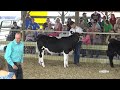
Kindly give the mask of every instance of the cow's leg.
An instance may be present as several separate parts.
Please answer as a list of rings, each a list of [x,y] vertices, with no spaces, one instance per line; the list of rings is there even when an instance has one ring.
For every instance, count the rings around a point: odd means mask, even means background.
[[[42,58],[41,63],[42,61],[42,66],[45,67],[44,60],[43,61],[44,55],[44,49],[42,52]]]
[[[112,54],[110,57],[109,55],[109,60],[111,68],[112,67],[114,67],[113,62],[113,58],[114,56]]]
[[[44,53],[44,49],[42,47],[38,47],[39,51],[40,51],[39,54],[39,59],[38,63],[44,67],[45,67],[44,60],[43,61]]]
[[[38,63],[41,65],[41,58],[39,53],[38,57],[39,57]]]
[[[40,51],[39,58],[39,64],[43,66],[44,68],[45,66],[43,58],[44,56],[44,51],[43,49],[41,53]]]
[[[68,54],[64,52],[63,51],[64,57],[64,68],[68,67]]]
[[[108,48],[107,52],[106,50],[107,55],[109,58],[109,62],[111,67],[114,67],[113,62],[113,58],[115,55],[114,51]]]
[[[68,54],[65,54],[65,57],[66,61],[65,59],[66,63],[66,67],[68,67]]]

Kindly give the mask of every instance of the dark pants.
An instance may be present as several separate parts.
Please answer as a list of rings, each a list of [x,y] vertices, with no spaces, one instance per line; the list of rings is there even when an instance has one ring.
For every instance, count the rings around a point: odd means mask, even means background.
[[[81,49],[81,51],[82,57],[86,56],[86,49]]]
[[[16,79],[23,79],[23,73],[21,65],[14,64],[19,68],[17,70],[13,69],[13,67],[12,66],[8,64],[8,68],[9,72],[14,72],[16,76]]]
[[[75,45],[74,56],[74,64],[75,64],[79,63],[80,55],[80,49],[82,42],[81,41],[79,42]]]
[[[92,59],[94,54],[95,54],[97,59],[100,54],[100,50],[91,50],[90,52],[90,56]]]

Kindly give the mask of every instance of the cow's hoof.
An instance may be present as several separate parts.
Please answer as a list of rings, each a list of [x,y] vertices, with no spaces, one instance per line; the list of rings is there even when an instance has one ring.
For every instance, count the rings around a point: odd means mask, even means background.
[[[42,65],[42,67],[45,67],[45,65]]]
[[[63,67],[66,68],[66,66]]]
[[[64,68],[66,68],[66,65],[64,65]]]
[[[110,66],[113,68],[114,68],[114,66]]]
[[[111,67],[114,68],[113,64]]]
[[[70,66],[66,65],[63,67],[66,68]]]
[[[69,65],[65,65],[68,67],[69,67]]]

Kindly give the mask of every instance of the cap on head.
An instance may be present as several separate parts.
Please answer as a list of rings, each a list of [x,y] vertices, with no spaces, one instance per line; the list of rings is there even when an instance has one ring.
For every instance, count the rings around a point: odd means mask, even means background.
[[[88,13],[83,13],[83,15],[86,15]]]
[[[70,24],[71,25],[75,24],[75,22],[73,21],[71,21]]]
[[[69,18],[67,19],[71,21],[71,18]]]
[[[14,21],[13,24],[14,24],[18,23]]]

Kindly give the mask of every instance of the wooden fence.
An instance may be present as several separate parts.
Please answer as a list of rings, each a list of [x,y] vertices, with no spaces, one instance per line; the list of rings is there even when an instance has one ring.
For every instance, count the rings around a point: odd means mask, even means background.
[[[103,51],[107,50],[108,46],[107,48],[107,45],[82,45],[82,49],[95,50],[99,50]],[[83,62],[81,61],[86,62],[95,62],[106,63],[110,62],[108,60],[108,58],[104,59],[100,58],[82,58],[82,56],[80,61]],[[36,42],[27,42],[23,41],[25,46],[32,46],[36,47],[37,43],[36,45]],[[38,58],[38,53],[34,54],[24,54],[24,57]],[[107,35],[111,34],[116,35],[120,35],[120,33],[101,33],[93,32],[89,32],[89,34],[109,34]],[[0,41],[0,45],[5,45],[9,43],[11,41]],[[46,31],[40,30],[39,30],[37,31],[41,33],[48,32],[54,32],[51,30]],[[114,63],[119,64],[120,62],[119,60],[114,60]],[[60,56],[53,56],[49,55],[49,57],[56,57],[56,58]],[[68,32],[66,31],[62,31],[63,34]],[[1,55],[4,55],[4,53],[2,52],[0,52]],[[27,30],[20,30],[22,32]],[[46,55],[45,57],[47,59],[48,59]],[[29,31],[33,31],[35,30],[31,30]],[[61,60],[63,59],[62,57]],[[86,33],[85,31],[84,33]]]

